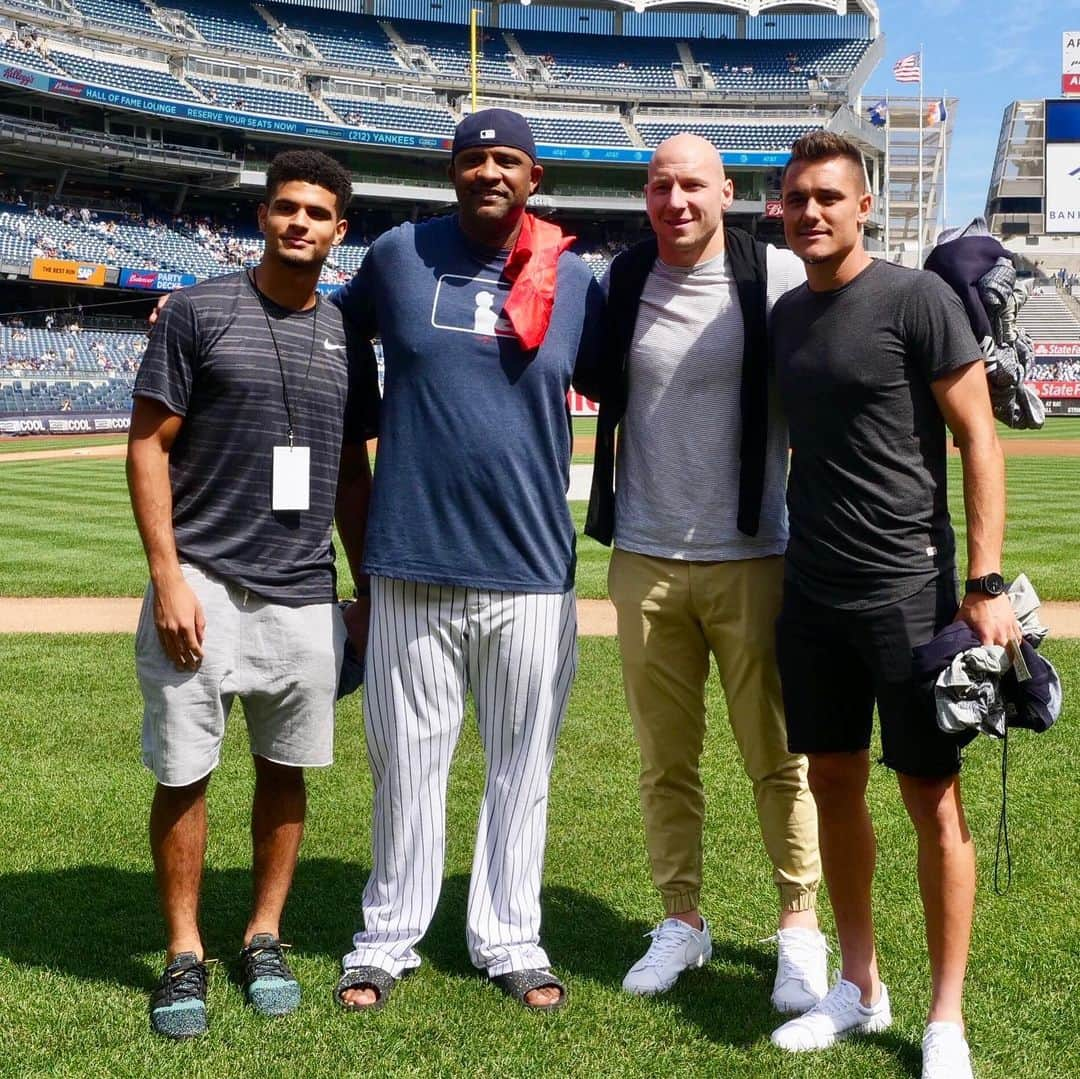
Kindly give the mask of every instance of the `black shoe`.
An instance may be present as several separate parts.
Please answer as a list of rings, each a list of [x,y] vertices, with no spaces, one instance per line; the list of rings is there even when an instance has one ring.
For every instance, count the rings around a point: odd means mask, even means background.
[[[178,954],[166,968],[150,999],[150,1021],[153,1032],[174,1039],[183,1039],[197,1036],[207,1032],[206,994],[208,974],[206,966],[192,951]]]
[[[255,935],[247,946],[240,952],[241,979],[247,1001],[253,1009],[262,1014],[272,1016],[286,1015],[296,1009],[300,1002],[300,985],[285,962],[282,943],[271,934],[264,933]]]

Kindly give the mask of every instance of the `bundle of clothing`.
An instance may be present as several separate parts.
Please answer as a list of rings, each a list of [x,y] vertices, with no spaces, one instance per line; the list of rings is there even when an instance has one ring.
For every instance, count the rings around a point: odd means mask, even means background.
[[[1034,357],[1034,349],[1029,334],[1019,326],[1018,315],[1028,296],[1026,288],[1017,281],[1016,272],[1008,250],[990,234],[984,218],[978,217],[965,227],[945,230],[925,261],[924,268],[941,276],[960,297],[985,359],[994,415],[1009,427],[1019,429],[1039,429],[1045,422],[1045,408],[1032,389],[1026,385],[1027,373]]]
[[[1023,633],[1023,641],[1013,648],[982,644],[970,626],[961,621],[950,624],[926,644],[914,649],[915,671],[922,680],[933,679],[938,726],[945,732],[980,731],[997,738],[1004,738],[1008,727],[1045,731],[1058,719],[1062,705],[1061,680],[1052,664],[1036,651],[1048,632],[1039,619],[1040,600],[1025,574],[1012,581],[1007,594]]]
[[[1026,575],[1019,575],[1007,593],[1023,635],[1021,644],[1008,647],[984,645],[965,621],[950,624],[927,643],[913,650],[915,676],[934,686],[937,723],[941,730],[974,739],[980,731],[1002,741],[1001,783],[1002,791],[993,876],[994,891],[1001,896],[1012,883],[1012,860],[1008,831],[1007,811],[1008,729],[1023,728],[1043,733],[1057,721],[1062,709],[1062,683],[1052,664],[1036,650],[1048,633],[1038,617],[1040,602]],[[1006,883],[1002,885],[1000,872],[1002,852],[1006,860]]]

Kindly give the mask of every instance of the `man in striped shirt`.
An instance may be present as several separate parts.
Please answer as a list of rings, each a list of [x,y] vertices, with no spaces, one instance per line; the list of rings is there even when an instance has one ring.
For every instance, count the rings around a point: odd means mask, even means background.
[[[350,174],[325,154],[304,151],[281,154],[271,163],[258,221],[266,242],[256,269],[219,277],[178,293],[160,312],[136,380],[128,459],[128,485],[151,576],[136,636],[137,669],[144,700],[143,759],[157,780],[150,821],[151,846],[168,937],[167,966],[151,1001],[151,1029],[173,1039],[206,1031],[206,970],[197,914],[207,828],[205,789],[219,758],[228,713],[235,697],[243,702],[256,775],[252,816],[254,900],[241,951],[242,979],[248,1001],[261,1014],[284,1015],[299,1004],[299,986],[281,956],[280,922],[303,830],[305,799],[303,768],[331,763],[334,699],[346,630],[338,612],[331,531],[335,508],[350,561],[359,566],[370,479],[364,440],[376,431],[377,385],[359,380],[375,366],[367,344],[348,345],[339,309],[319,303],[316,288],[323,261],[345,234],[344,210],[352,191]],[[367,605],[356,622],[362,637]]]

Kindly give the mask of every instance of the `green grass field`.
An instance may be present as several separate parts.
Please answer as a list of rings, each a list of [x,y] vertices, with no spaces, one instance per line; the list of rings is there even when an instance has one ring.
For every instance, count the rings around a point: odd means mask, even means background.
[[[145,586],[146,568],[128,502],[122,460],[109,459],[11,462],[0,466],[0,537],[0,594],[18,596],[139,595]],[[1043,599],[1074,599],[1080,597],[1080,561],[1076,557],[1076,538],[1080,533],[1080,458],[1015,457],[1008,460],[1009,516],[1004,567],[1007,574],[1026,571]],[[605,597],[608,550],[586,537],[579,538],[578,595],[587,598]],[[958,460],[949,460],[953,515],[958,527],[958,546],[963,552],[963,527]],[[352,582],[344,559],[339,557],[341,595],[351,595]],[[579,533],[584,521],[585,503],[570,504]]]
[[[710,686],[711,727],[703,766],[710,797],[705,845],[706,913],[713,927],[715,959],[661,1000],[637,1000],[618,988],[658,912],[646,869],[636,788],[636,753],[624,710],[614,641],[583,640],[580,672],[555,766],[545,881],[545,943],[571,988],[571,1004],[556,1016],[529,1015],[484,984],[468,963],[463,937],[464,906],[482,767],[478,738],[467,722],[452,777],[446,886],[435,922],[422,947],[425,965],[378,1015],[347,1015],[336,1009],[329,994],[357,917],[360,890],[369,865],[370,788],[356,697],[340,710],[335,766],[310,775],[309,827],[284,929],[306,997],[299,1013],[280,1021],[250,1015],[230,974],[249,900],[247,818],[252,778],[241,722],[235,718],[211,793],[211,835],[204,891],[204,929],[210,954],[221,957],[210,987],[211,1032],[196,1044],[164,1044],[148,1031],[145,997],[158,972],[163,944],[144,829],[152,781],[138,763],[140,702],[133,672],[131,636],[0,637],[0,751],[4,780],[0,834],[0,1076],[415,1076],[806,1077],[898,1079],[915,1075],[928,986],[913,870],[915,846],[890,775],[875,768],[870,795],[880,838],[877,903],[882,970],[892,993],[896,1022],[890,1032],[809,1057],[783,1057],[766,1040],[777,1020],[768,1003],[774,899],[751,805],[715,684]],[[1015,869],[1012,892],[1000,899],[990,889],[1001,747],[981,738],[969,752],[963,781],[981,872],[968,998],[969,1028],[979,1079],[1055,1079],[1080,1074],[1080,1015],[1074,987],[1080,868],[1075,767],[1080,745],[1074,700],[1056,728],[1042,737],[1020,732],[1010,746],[1009,806]],[[1080,642],[1049,642],[1046,648],[1069,684],[1080,685]]]
[[[26,438],[6,436],[0,437],[0,455],[10,453],[47,451],[109,445],[126,444],[127,436],[124,432],[110,435],[64,436],[33,438]]]

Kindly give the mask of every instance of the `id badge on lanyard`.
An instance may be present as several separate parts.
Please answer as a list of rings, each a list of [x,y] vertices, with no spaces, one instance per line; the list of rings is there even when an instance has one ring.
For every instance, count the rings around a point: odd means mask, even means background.
[[[272,511],[307,511],[310,506],[310,446],[278,445],[273,447],[272,486]]]
[[[294,416],[287,383],[284,364],[273,327],[253,270],[249,278],[261,307],[277,361],[282,385],[282,397],[287,419],[288,444],[272,446],[272,512],[308,511],[310,507],[310,446],[294,445]],[[305,389],[313,358],[318,325],[319,301],[316,294],[312,323],[311,341],[301,390]]]

